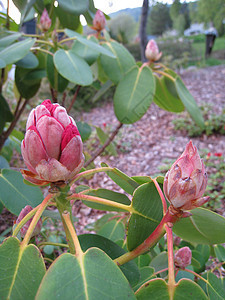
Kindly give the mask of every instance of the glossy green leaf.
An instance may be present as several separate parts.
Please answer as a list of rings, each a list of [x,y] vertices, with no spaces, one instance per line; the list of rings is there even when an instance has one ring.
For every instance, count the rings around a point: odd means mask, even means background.
[[[57,91],[61,93],[65,90],[68,84],[68,80],[61,76],[57,71],[54,65],[53,58],[53,56],[51,55],[47,55],[46,66],[46,70],[48,79],[52,87]]]
[[[32,69],[36,68],[39,64],[39,62],[37,58],[32,52],[28,52],[28,54],[20,60],[15,63],[17,66],[25,69]]]
[[[112,168],[114,169],[105,173],[119,186],[130,195],[133,195],[134,190],[139,186],[131,177],[127,176],[127,175],[116,168]],[[104,163],[102,163],[101,166],[103,167],[107,167],[108,165]]]
[[[88,123],[79,121],[77,122],[76,123],[76,124],[82,139],[82,141],[84,141],[88,140],[88,139],[90,136],[92,131],[91,127]]]
[[[224,262],[225,260],[225,250],[224,246],[220,245],[216,245],[214,248],[215,253],[217,258],[218,258],[219,261]]]
[[[21,37],[22,34],[19,32],[14,32],[14,33],[6,35],[6,36],[0,39],[0,47],[6,47],[10,45],[14,42],[20,37]]]
[[[220,244],[225,242],[225,234],[224,236],[225,228],[225,218],[220,215],[206,209],[202,208],[197,208],[191,211],[193,215],[188,218],[184,218],[175,224],[173,228],[174,233],[179,236],[183,239],[192,243],[201,244]]]
[[[85,251],[90,248],[92,247],[96,247],[104,251],[111,259],[115,259],[125,253],[125,250],[120,247],[115,243],[108,239],[102,236],[94,234],[83,234],[78,237],[83,251]],[[139,271],[134,261],[131,261],[119,266],[121,270],[124,274],[131,285],[132,286],[136,285],[139,281],[140,275]]]
[[[176,92],[176,90],[174,82],[170,79],[164,76],[161,77],[155,76],[156,84],[156,89],[153,101],[161,108],[168,111],[173,112],[181,112],[184,110],[184,106]]]
[[[75,40],[71,49],[74,53],[81,57],[90,65],[92,65],[97,59],[99,55],[99,52],[95,51],[86,45],[85,45],[81,43],[77,40],[76,42]],[[86,39],[89,40],[98,45],[98,41],[94,36],[90,36]]]
[[[22,300],[27,299],[34,299],[38,288],[43,277],[45,273],[45,265],[42,257],[40,252],[37,247],[31,244],[25,247],[21,247],[20,243],[18,239],[13,237],[9,237],[11,238],[6,239],[0,247],[0,266],[1,264],[0,273],[0,299]]]
[[[54,63],[57,70],[61,75],[71,82],[81,85],[86,86],[84,85],[89,85],[93,82],[92,74],[91,70],[89,66],[83,59],[78,56],[72,51],[71,50],[67,51],[60,49],[55,53],[54,58]]]
[[[209,284],[207,284],[207,290],[209,297],[210,300],[220,300],[225,299],[225,290],[222,283],[220,278],[219,278],[214,274],[211,272],[209,272],[207,278],[209,282]]]
[[[117,118],[121,123],[126,124],[131,124],[139,120],[147,111],[151,103],[152,103],[155,89],[155,83],[154,78],[151,71],[149,67],[139,68],[136,66],[126,73],[119,83],[116,89],[114,96],[114,110]]]
[[[163,279],[152,279],[139,289],[139,290],[136,294],[136,296],[137,300],[168,300],[170,299],[168,289],[168,287],[166,283]]]
[[[146,282],[154,278],[155,277],[154,274],[154,270],[155,272],[154,268],[146,266],[140,269],[140,279],[137,285],[134,287],[134,291],[136,291]]]
[[[92,190],[87,194],[93,196],[98,197],[109,200],[119,203],[125,204],[126,205],[130,205],[131,203],[128,197],[124,194],[118,193],[120,192],[115,192],[110,190],[99,188],[101,189]],[[83,200],[82,202],[89,207],[93,208],[94,209],[110,211],[125,211],[120,208],[113,207],[106,205],[96,203]]]
[[[0,132],[1,134],[3,130],[6,122],[9,122],[13,120],[13,116],[11,112],[8,104],[6,100],[5,99],[1,93],[0,96]]]
[[[125,228],[123,223],[119,220],[114,219],[109,221],[100,228],[97,232],[97,234],[109,239],[113,241],[114,242],[121,239],[124,239],[125,235]]]
[[[94,42],[89,39],[87,39],[78,33],[69,29],[66,29],[65,32],[66,35],[70,37],[75,38],[82,44],[99,53],[103,54],[112,58],[115,58],[114,54],[110,51],[106,49],[98,44]]]
[[[27,55],[30,49],[34,44],[35,43],[35,39],[28,38],[28,39],[23,40],[7,47],[3,50],[0,53],[0,59],[2,59],[7,65],[10,64],[14,63],[21,59]]]
[[[115,41],[111,41],[113,42],[107,42],[103,44],[103,48],[107,49],[113,53],[115,57],[113,58],[103,55],[101,55],[100,60],[103,70],[110,80],[116,84],[121,80],[125,73],[131,69],[132,67],[136,65],[135,61],[133,57],[127,49],[121,44]]]
[[[129,252],[135,248],[143,242],[155,229],[159,224],[163,216],[163,212],[161,199],[155,186],[153,182],[148,183],[144,184],[139,187],[135,190],[132,202],[132,213],[129,222],[128,226],[127,241],[127,245]]]
[[[69,13],[74,13],[75,15],[79,15],[87,11],[89,2],[87,1],[89,0],[81,0],[83,1],[75,0],[58,0],[59,6],[64,10]]]
[[[85,252],[81,259],[78,258],[68,253],[62,255],[51,265],[43,279],[37,294],[36,300],[51,299],[55,300],[60,299],[68,300],[75,299],[93,300],[100,299],[98,300],[113,299],[135,299],[134,294],[127,280],[121,271],[116,265],[102,250],[95,248],[91,248]]]
[[[34,207],[40,204],[43,200],[43,196],[40,189],[37,187],[32,187],[24,184],[22,175],[18,172],[13,170],[7,169],[3,169],[0,178],[0,189],[1,191],[0,196],[0,200],[9,211],[15,215],[19,215],[20,211],[27,205]]]
[[[199,285],[198,285],[194,282],[188,279],[181,279],[178,283],[178,285],[175,290],[173,300],[188,300],[192,299],[201,300],[206,300],[208,299],[206,295]]]
[[[109,138],[109,137],[100,127],[96,127],[96,132],[101,144],[103,145]],[[117,156],[117,153],[116,148],[113,142],[111,142],[106,148],[106,149],[109,154],[109,155],[116,156]]]

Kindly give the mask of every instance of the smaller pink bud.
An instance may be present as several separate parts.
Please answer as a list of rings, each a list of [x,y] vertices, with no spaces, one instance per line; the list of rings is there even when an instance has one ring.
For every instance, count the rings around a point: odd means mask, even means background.
[[[33,208],[31,206],[27,205],[28,206],[24,206],[26,207],[22,209],[16,221],[16,224],[19,224],[22,220]],[[21,237],[24,238],[25,235],[32,221],[33,217],[32,218],[28,220],[20,230]],[[34,230],[32,234],[32,237],[39,234],[41,230],[42,225],[42,221],[40,218],[38,222],[36,225]]]
[[[175,252],[174,261],[175,266],[178,268],[184,269],[189,265],[191,264],[192,253],[189,247],[186,246],[186,247],[181,248]]]
[[[99,32],[105,28],[106,24],[106,20],[104,14],[101,10],[97,10],[97,11],[93,20],[93,26],[92,28],[97,31],[99,31]]]
[[[49,17],[48,13],[46,9],[44,9],[42,14],[40,18],[40,22],[39,26],[40,30],[44,32],[48,31],[51,26],[51,19]]]
[[[156,42],[154,41],[156,40],[151,39],[148,43],[145,50],[145,54],[146,58],[150,61],[155,61],[159,60],[162,55],[162,52],[159,52],[159,50]]]

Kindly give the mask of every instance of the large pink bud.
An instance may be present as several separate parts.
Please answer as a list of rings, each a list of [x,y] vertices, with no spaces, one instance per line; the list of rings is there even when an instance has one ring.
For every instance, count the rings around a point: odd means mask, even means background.
[[[40,22],[39,26],[40,30],[44,32],[48,31],[51,26],[51,19],[49,17],[48,13],[46,9],[44,9],[42,14],[40,18]]]
[[[205,191],[207,183],[207,176],[204,165],[199,155],[196,147],[190,141],[186,146],[185,150],[182,155],[178,158],[171,168],[167,173],[165,177],[163,186],[164,192],[168,200],[175,208],[183,210],[190,210],[199,206],[200,206],[209,200],[209,197],[205,197],[201,198]]]
[[[162,55],[162,52],[159,52],[159,50],[156,42],[154,41],[156,40],[151,39],[148,43],[145,50],[145,54],[146,58],[150,61],[155,61],[159,60]]]
[[[33,208],[29,205],[22,209],[16,221],[16,224],[19,224],[22,220]],[[23,239],[33,219],[33,216],[32,218],[28,220],[20,230],[21,237],[23,237]],[[39,234],[41,230],[42,225],[42,221],[43,220],[39,219],[36,225],[34,231],[33,229],[32,237]]]
[[[104,14],[101,10],[97,10],[97,11],[93,20],[93,27],[91,27],[97,31],[100,31],[104,29],[106,25],[106,20]]]
[[[83,165],[84,160],[84,156],[82,152],[83,144],[75,122],[72,117],[68,116],[66,110],[58,104],[52,104],[50,100],[45,100],[44,102],[31,111],[27,121],[25,137],[21,144],[22,155],[26,165],[30,171],[22,170],[22,174],[25,179],[35,184],[42,185],[52,182],[71,180],[79,171]]]
[[[175,266],[182,269],[186,268],[187,266],[191,264],[192,253],[189,247],[186,246],[186,247],[181,248],[175,252],[174,261]]]

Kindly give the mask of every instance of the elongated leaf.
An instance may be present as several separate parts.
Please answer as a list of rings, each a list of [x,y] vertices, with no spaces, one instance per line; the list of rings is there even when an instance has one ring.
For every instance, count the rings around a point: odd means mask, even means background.
[[[27,185],[23,183],[23,178],[20,172],[8,169],[3,169],[0,178],[0,189],[1,191],[0,196],[0,200],[9,211],[18,216],[20,212],[26,205],[29,205],[35,207],[41,203],[43,199],[43,195],[38,187],[32,187]]]
[[[87,1],[89,0],[81,0],[83,1],[75,0],[59,0],[58,2],[60,7],[67,12],[77,14],[75,15],[79,15],[87,11],[89,2]]]
[[[76,258],[75,256],[67,253],[60,256],[51,266],[44,277],[41,284],[36,297],[36,300],[49,299],[47,300],[55,299],[53,300],[62,299],[66,300],[77,299],[83,300],[110,299],[135,299],[134,294],[128,282],[121,271],[116,265],[102,250],[95,248],[91,248],[85,252],[81,259]]]
[[[14,63],[21,59],[27,55],[30,49],[34,44],[35,43],[35,39],[34,39],[29,38],[22,41],[16,43],[7,47],[3,50],[0,53],[0,59],[2,59],[7,65],[10,64]]]
[[[104,144],[109,138],[109,137],[100,127],[96,127],[96,131],[101,144]],[[117,156],[117,153],[116,148],[113,142],[111,142],[106,148],[106,149],[110,155],[115,156]]]
[[[135,190],[132,202],[132,206],[133,210],[130,218],[128,226],[127,243],[128,250],[131,251],[139,245],[153,232],[160,222],[163,216],[162,205],[161,199],[155,186],[153,182],[151,182],[142,185]]]
[[[11,112],[8,104],[5,99],[2,95],[1,93],[0,95],[0,132],[1,134],[3,130],[6,122],[8,122],[12,121],[13,117],[12,113]]]
[[[28,69],[32,69],[36,68],[39,64],[39,62],[37,58],[32,52],[28,52],[28,54],[20,60],[16,62],[16,65],[22,68]]]
[[[214,248],[215,253],[217,258],[218,258],[218,260],[222,262],[225,261],[225,248],[221,245],[216,245]]]
[[[10,34],[0,39],[0,47],[6,47],[8,46],[14,42],[20,37],[21,37],[22,34],[20,32],[16,32],[11,34]]]
[[[4,60],[0,59],[0,69],[7,67],[6,66],[6,64]]]
[[[124,46],[120,44],[115,41],[111,41],[113,42],[108,42],[104,44],[103,45],[104,48],[109,50],[115,55],[115,59],[102,55],[100,58],[101,64],[103,69],[105,73],[109,78],[110,80],[116,84],[121,80],[125,73],[131,69],[136,64],[134,58]]]
[[[113,85],[113,82],[110,80],[109,80],[105,82],[95,95],[92,100],[93,103],[99,100]]]
[[[132,195],[133,195],[134,190],[139,186],[131,177],[127,176],[127,175],[116,168],[112,168],[114,169],[111,171],[107,171],[106,174],[118,185],[125,191],[129,194]],[[107,167],[108,165],[104,163],[101,163],[102,167]]]
[[[56,12],[57,17],[58,17],[63,28],[67,28],[73,30],[77,30],[80,26],[80,20],[79,15],[75,15],[74,13],[70,11],[65,13],[65,12],[62,7],[59,6],[54,9]]]
[[[94,51],[96,51],[97,52],[113,58],[115,58],[115,56],[112,52],[108,50],[96,43],[88,39],[87,39],[81,35],[76,32],[69,29],[66,29],[64,33],[70,37],[74,37],[81,43],[85,45]]]
[[[209,284],[207,284],[207,289],[209,297],[210,300],[220,300],[225,299],[225,290],[221,281],[216,275],[210,272],[209,271],[207,278],[209,282]]]
[[[116,89],[114,96],[114,109],[116,116],[121,123],[126,124],[131,124],[139,120],[145,114],[153,100],[155,89],[155,83],[154,78],[151,71],[149,67],[139,68],[136,66],[126,73],[119,83]]]
[[[13,237],[9,237],[11,238],[6,239],[0,247],[0,266],[1,264],[0,273],[0,299],[22,300],[27,299],[34,299],[38,288],[43,277],[45,273],[45,265],[42,257],[37,247],[33,245],[29,245],[25,247],[21,247],[20,243],[18,239]]]
[[[67,51],[60,49],[55,53],[54,58],[54,63],[57,70],[61,75],[70,81],[77,84],[82,85],[89,85],[93,82],[92,74],[91,70],[89,66],[83,59],[78,56],[73,52],[71,50]]]
[[[90,65],[92,65],[97,59],[99,55],[99,52],[95,51],[86,45],[85,45],[81,43],[77,40],[78,41],[74,41],[74,43],[71,49],[74,53],[81,57]],[[98,40],[93,36],[89,36],[91,37],[87,37],[87,40],[89,40],[98,45]]]
[[[224,236],[225,228],[225,218],[213,212],[203,208],[197,208],[191,211],[193,215],[188,218],[184,218],[174,225],[173,230],[175,234],[179,236],[183,239],[192,243],[210,244],[219,244],[225,242],[225,234]]]

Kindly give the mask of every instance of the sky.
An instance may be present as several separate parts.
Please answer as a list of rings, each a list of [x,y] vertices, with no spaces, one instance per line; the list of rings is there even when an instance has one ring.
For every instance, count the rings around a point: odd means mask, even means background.
[[[129,8],[141,7],[143,3],[143,0],[94,0],[95,7],[103,11],[103,12],[107,14],[115,12],[122,9]],[[20,14],[18,10],[14,5],[12,1],[13,0],[9,0],[9,14],[18,24],[20,21]],[[170,0],[158,0],[160,1],[158,2],[171,4],[174,1]],[[7,0],[6,0],[1,1],[6,9],[7,4]],[[194,0],[188,0],[185,2],[189,2]],[[149,1],[151,4],[151,0]],[[182,1],[180,2],[184,2],[184,0]]]

